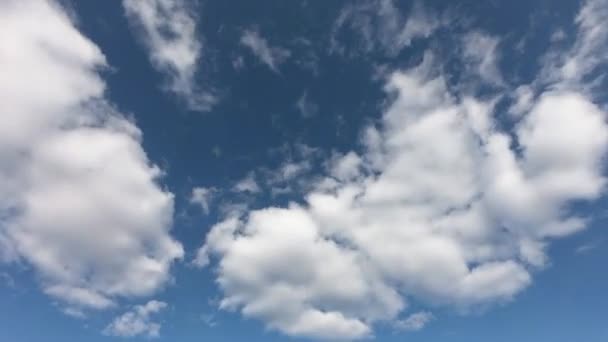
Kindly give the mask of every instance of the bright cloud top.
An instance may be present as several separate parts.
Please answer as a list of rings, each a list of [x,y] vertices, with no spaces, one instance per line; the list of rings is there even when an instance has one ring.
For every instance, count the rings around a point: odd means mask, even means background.
[[[137,127],[118,113],[104,98],[104,83],[97,74],[97,69],[105,66],[105,57],[93,43],[81,35],[58,5],[45,1],[2,1],[0,8],[1,33],[0,62],[0,95],[3,99],[3,123],[0,127],[0,235],[4,261],[22,260],[30,263],[38,274],[45,292],[68,305],[71,313],[84,308],[106,308],[114,305],[116,298],[147,295],[163,287],[171,277],[169,273],[170,265],[184,254],[181,245],[169,236],[173,213],[173,195],[160,188],[155,182],[162,172],[149,162],[140,144],[142,134]]]

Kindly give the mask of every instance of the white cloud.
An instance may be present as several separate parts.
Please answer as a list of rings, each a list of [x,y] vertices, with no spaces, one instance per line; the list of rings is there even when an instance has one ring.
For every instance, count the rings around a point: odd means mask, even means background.
[[[343,54],[352,48],[341,44],[340,35],[346,28],[357,35],[357,45],[355,49],[367,54],[375,50],[380,50],[390,56],[396,55],[404,48],[410,45],[414,40],[428,37],[432,34],[446,21],[437,13],[430,13],[419,1],[413,4],[406,19],[393,0],[370,0],[350,3],[342,9],[333,26],[330,47],[331,51]]]
[[[195,204],[201,207],[201,208],[205,214],[209,214],[210,206],[214,196],[214,194],[217,190],[214,188],[195,187],[192,191],[191,196],[189,200],[191,204]]]
[[[71,307],[64,307],[62,310],[63,313],[68,316],[78,319],[83,319],[87,318],[86,314],[81,310],[77,308]]]
[[[300,208],[294,207],[290,209],[273,208],[251,213],[250,224],[244,226],[236,217],[216,225],[208,236],[207,248],[218,253],[224,253],[219,282],[227,293],[220,306],[225,309],[243,306],[242,311],[244,315],[265,319],[270,326],[290,334],[329,338],[340,337],[355,337],[369,333],[369,328],[359,320],[348,317],[332,307],[337,306],[356,311],[364,309],[368,310],[371,317],[384,315],[385,308],[394,311],[401,307],[401,300],[390,288],[386,288],[374,278],[373,272],[368,273],[356,263],[357,253],[344,252],[335,242],[318,238],[318,228],[305,211]],[[233,239],[236,231],[243,231],[243,238]],[[250,260],[246,265],[243,260]],[[321,310],[317,305],[326,308]]]
[[[105,84],[96,71],[105,65],[105,58],[96,45],[80,34],[59,5],[51,1],[17,0],[1,2],[0,17],[3,28],[0,32],[0,95],[3,99],[3,124],[0,129],[0,241],[9,247],[13,255],[4,261],[20,259],[30,263],[38,275],[45,293],[60,299],[75,312],[80,308],[106,308],[114,305],[117,298],[148,295],[162,287],[170,278],[169,269],[173,261],[183,255],[182,246],[168,234],[172,224],[173,195],[165,191],[155,182],[162,172],[149,161],[141,146],[141,131],[119,113],[103,98]]]
[[[515,89],[512,95],[514,102],[510,109],[509,108],[510,113],[518,117],[524,114],[529,111],[534,103],[533,103],[535,95],[534,90],[531,86],[527,85],[521,85]]]
[[[311,188],[315,177],[312,173],[316,166],[321,166],[323,155],[319,149],[315,148],[297,142],[292,144],[284,144],[280,147],[272,149],[269,152],[273,157],[283,161],[280,164],[269,167],[260,167],[258,170],[258,177],[254,178],[253,172],[239,182],[245,189],[250,188],[256,191],[248,191],[251,193],[261,194],[261,188],[268,189],[272,197],[285,196],[296,193],[300,193]],[[252,186],[254,181],[257,186]]]
[[[579,28],[578,36],[574,47],[562,66],[562,76],[566,79],[575,79],[579,81],[601,63],[605,63],[608,60],[604,52],[608,47],[608,29],[605,24],[608,19],[608,4],[602,0],[587,0],[581,10],[577,15],[576,22]]]
[[[309,99],[308,93],[305,91],[298,99],[296,103],[296,107],[300,113],[303,118],[310,118],[316,115],[318,110],[318,106],[313,102]]]
[[[245,64],[243,56],[241,56],[239,55],[232,59],[232,64],[233,68],[235,71],[239,71],[243,69],[245,65]]]
[[[352,151],[344,155],[337,156],[332,160],[330,168],[330,175],[336,179],[340,181],[350,181],[359,176],[361,172],[361,168],[362,160],[359,155],[358,155]]]
[[[201,54],[202,44],[196,33],[197,19],[192,10],[183,0],[123,0],[123,6],[128,18],[147,48],[152,63],[155,68],[165,74],[169,81],[169,89],[183,99],[192,109],[207,111],[216,103],[217,99],[213,94],[198,87],[195,79]]]
[[[588,242],[577,247],[574,252],[577,254],[585,254],[591,252],[591,251],[596,249],[602,245],[603,244],[603,240],[599,240],[599,241]]]
[[[245,30],[241,37],[240,43],[251,50],[252,54],[273,71],[279,74],[279,66],[291,55],[290,51],[280,47],[274,47],[270,46],[266,39],[261,36],[257,30]]]
[[[135,306],[131,311],[126,312],[122,315],[115,318],[104,330],[104,334],[113,336],[128,337],[140,336],[141,335],[152,338],[161,336],[160,335],[161,324],[152,321],[150,316],[158,313],[167,307],[166,303],[160,301],[152,300],[144,305]]]
[[[232,190],[235,192],[244,193],[244,192],[253,193],[257,193],[261,191],[261,190],[258,184],[255,179],[255,174],[252,172],[247,175],[247,176],[240,180],[233,186]]]
[[[285,182],[290,181],[307,171],[311,168],[310,162],[307,160],[297,162],[293,161],[283,163],[279,169],[277,174],[275,176],[277,181],[281,181]]]
[[[414,313],[407,317],[406,319],[395,322],[395,327],[400,330],[409,331],[417,331],[422,329],[429,323],[434,319],[434,315],[430,312],[424,311]]]
[[[219,323],[218,322],[215,316],[216,315],[212,313],[210,314],[205,314],[201,315],[201,319],[205,325],[211,328],[217,327]]]
[[[578,28],[575,41],[566,54],[562,52],[563,47],[559,45],[549,52],[542,61],[543,73],[541,81],[559,89],[572,89],[583,88],[590,93],[597,92],[604,94],[601,86],[606,80],[602,72],[594,72],[601,65],[605,66],[608,59],[605,52],[608,48],[608,29],[605,24],[608,19],[608,4],[603,0],[588,0],[583,2],[581,9],[576,17],[575,22]]]
[[[601,164],[608,148],[608,127],[604,119],[605,115],[584,92],[554,88],[530,98],[513,130],[506,133],[499,128],[493,103],[450,92],[445,78],[435,73],[438,68],[426,59],[417,68],[392,73],[385,88],[394,100],[384,112],[380,124],[366,127],[363,142],[363,153],[350,152],[332,161],[328,177],[319,181],[319,186],[306,194],[304,205],[292,203],[284,208],[272,207],[232,216],[212,228],[198,254],[199,265],[207,265],[212,257],[217,259],[218,283],[224,294],[220,308],[240,311],[243,315],[264,321],[269,328],[299,336],[352,339],[370,336],[375,322],[394,321],[407,307],[407,297],[422,304],[467,309],[510,300],[532,282],[531,272],[547,263],[545,249],[552,239],[571,234],[585,227],[586,219],[569,210],[572,202],[593,200],[603,192],[605,182]]]
[[[553,43],[557,43],[562,41],[566,39],[567,37],[567,36],[566,32],[562,29],[556,29],[552,34],[550,38],[550,41]]]
[[[463,37],[463,55],[467,62],[466,64],[473,66],[475,74],[488,83],[497,86],[503,85],[504,81],[500,72],[498,65],[500,57],[498,47],[500,42],[497,38],[481,32],[470,32]]]

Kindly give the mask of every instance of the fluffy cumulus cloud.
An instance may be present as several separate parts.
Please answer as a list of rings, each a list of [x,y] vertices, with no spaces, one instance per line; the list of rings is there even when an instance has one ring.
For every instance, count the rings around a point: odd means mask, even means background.
[[[568,80],[545,79],[542,87],[535,85],[512,130],[504,131],[493,102],[453,92],[428,54],[421,64],[411,69],[395,71],[387,79],[385,87],[393,102],[385,109],[380,122],[365,127],[361,149],[333,158],[326,178],[306,194],[303,204],[292,203],[286,207],[271,207],[229,217],[212,228],[197,256],[199,266],[217,260],[217,282],[224,295],[220,303],[222,309],[240,311],[244,316],[260,319],[270,328],[292,335],[313,337],[354,339],[370,336],[375,322],[390,321],[409,330],[419,329],[434,317],[425,311],[401,318],[407,311],[409,298],[432,307],[442,306],[464,310],[510,300],[532,282],[532,273],[547,263],[546,247],[552,240],[584,229],[586,218],[577,216],[570,208],[571,203],[592,200],[601,195],[605,182],[601,164],[608,146],[606,115],[591,99],[583,88],[561,86]],[[567,55],[581,56],[581,45],[579,41]],[[481,74],[490,77],[493,72],[482,68]],[[589,30],[579,18],[580,31]]]
[[[143,336],[151,338],[159,337],[161,325],[158,323],[153,321],[151,316],[158,313],[167,307],[167,303],[159,301],[152,300],[144,305],[136,305],[133,309],[114,319],[104,330],[104,334],[114,336],[126,337]]]
[[[168,89],[178,95],[194,110],[208,110],[216,103],[217,99],[210,91],[201,89],[197,84],[195,79],[198,63],[201,56],[202,44],[196,33],[197,20],[189,6],[184,0],[123,0],[123,4],[126,14],[132,25],[148,50],[151,61],[154,67],[165,74],[168,79]]]
[[[141,133],[137,127],[118,113],[103,97],[104,83],[97,73],[97,69],[105,66],[105,59],[98,47],[79,33],[58,3],[50,1],[26,0],[10,0],[0,2],[0,42],[0,95],[3,100],[3,122],[0,126],[0,239],[3,261],[24,261],[30,264],[39,276],[44,292],[59,299],[68,305],[71,313],[83,308],[104,308],[114,305],[116,298],[147,295],[162,287],[170,278],[169,269],[172,262],[183,255],[182,246],[169,235],[173,212],[173,194],[164,191],[156,182],[162,172],[149,161],[141,146]]]

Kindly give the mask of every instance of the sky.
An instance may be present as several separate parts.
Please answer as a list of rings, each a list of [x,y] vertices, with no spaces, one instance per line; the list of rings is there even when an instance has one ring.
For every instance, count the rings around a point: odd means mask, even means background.
[[[120,0],[112,1],[41,0],[0,0],[0,341],[414,341],[606,341],[608,309],[607,156],[608,148],[608,1],[403,1],[391,0],[309,1]]]

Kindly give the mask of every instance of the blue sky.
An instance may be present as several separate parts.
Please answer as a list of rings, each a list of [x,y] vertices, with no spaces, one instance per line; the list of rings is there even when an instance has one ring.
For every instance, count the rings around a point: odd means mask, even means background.
[[[267,1],[137,0],[108,1],[0,0],[0,90],[2,121],[0,143],[0,341],[241,341],[377,340],[382,341],[606,341],[608,302],[605,157],[608,150],[607,96],[608,2],[603,0],[569,1]]]

